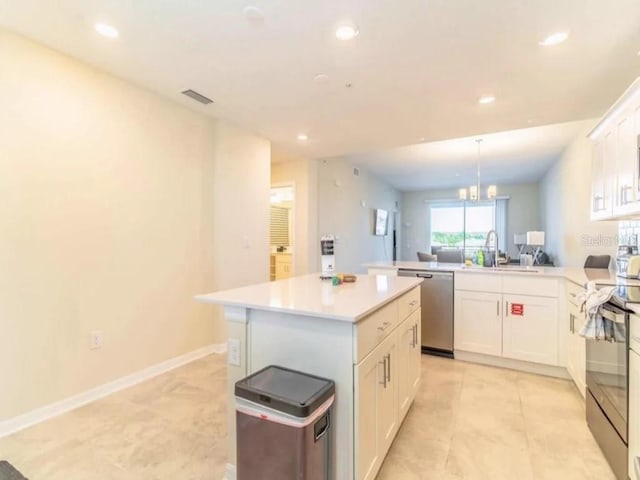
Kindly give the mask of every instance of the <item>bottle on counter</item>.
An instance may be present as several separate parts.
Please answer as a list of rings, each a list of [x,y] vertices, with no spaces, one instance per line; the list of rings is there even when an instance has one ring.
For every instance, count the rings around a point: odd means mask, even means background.
[[[484,266],[484,254],[482,250],[479,250],[477,255],[478,265],[483,266]]]

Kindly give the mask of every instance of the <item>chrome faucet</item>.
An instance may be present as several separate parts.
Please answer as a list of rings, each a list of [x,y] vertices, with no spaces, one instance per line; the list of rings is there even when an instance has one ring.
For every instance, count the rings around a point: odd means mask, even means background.
[[[484,248],[488,253],[490,243],[491,235],[495,236],[495,247],[493,259],[493,267],[497,267],[498,251],[498,245],[499,239],[496,230],[491,229],[487,234],[487,235]]]

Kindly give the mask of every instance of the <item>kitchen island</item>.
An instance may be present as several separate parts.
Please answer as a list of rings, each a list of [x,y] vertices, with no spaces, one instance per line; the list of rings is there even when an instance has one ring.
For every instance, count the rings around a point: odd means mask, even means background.
[[[235,479],[236,450],[234,385],[236,381],[269,365],[278,365],[335,380],[336,400],[333,412],[332,433],[334,466],[333,479],[373,480],[413,400],[420,382],[420,279],[383,276],[358,275],[355,283],[333,286],[330,281],[321,281],[317,273],[293,278],[198,296],[199,301],[223,305],[228,329],[228,344],[229,454],[226,479]]]

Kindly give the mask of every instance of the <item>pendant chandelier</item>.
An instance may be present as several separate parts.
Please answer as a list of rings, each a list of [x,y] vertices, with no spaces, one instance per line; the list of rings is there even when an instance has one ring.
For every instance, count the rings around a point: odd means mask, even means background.
[[[480,200],[480,148],[482,139],[476,139],[477,147],[477,155],[476,184],[466,188],[459,188],[459,200],[467,200],[476,201]],[[487,188],[487,199],[491,200],[495,199],[497,191],[496,185],[489,185]]]

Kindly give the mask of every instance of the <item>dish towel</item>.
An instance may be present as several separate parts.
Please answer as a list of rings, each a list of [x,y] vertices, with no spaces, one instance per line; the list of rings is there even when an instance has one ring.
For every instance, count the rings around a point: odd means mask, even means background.
[[[579,335],[589,339],[603,340],[611,338],[611,332],[606,332],[605,325],[599,308],[610,299],[615,291],[615,287],[605,287],[598,290],[594,281],[587,282],[586,291],[579,293],[576,297],[577,302],[581,305],[581,311],[585,312],[586,321],[579,333]]]

